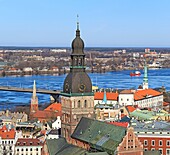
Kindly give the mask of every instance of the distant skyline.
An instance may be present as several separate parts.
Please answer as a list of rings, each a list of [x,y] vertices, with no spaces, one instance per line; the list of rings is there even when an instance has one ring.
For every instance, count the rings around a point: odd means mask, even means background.
[[[79,17],[81,36],[85,43],[85,47],[170,47],[170,0],[144,0],[140,1],[132,0],[80,0],[47,0],[0,0],[0,46],[33,46],[70,47],[72,41],[75,36],[77,13]]]

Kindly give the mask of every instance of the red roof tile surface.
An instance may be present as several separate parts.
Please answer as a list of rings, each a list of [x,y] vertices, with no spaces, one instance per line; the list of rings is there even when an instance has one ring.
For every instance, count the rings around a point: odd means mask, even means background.
[[[106,92],[107,101],[108,100],[113,100],[117,101],[118,97],[118,93],[108,92]],[[97,100],[103,100],[104,94],[104,92],[96,92],[94,95],[94,99]]]
[[[27,138],[19,138],[17,141],[15,146],[42,146],[43,144],[39,139]]]
[[[38,111],[34,113],[32,113],[32,117],[35,118],[45,119],[56,118],[57,116],[61,116],[61,112],[57,112],[45,110],[43,111]]]
[[[0,137],[3,139],[15,139],[15,130],[13,129],[9,130],[5,127],[7,126],[3,126],[0,130]]]
[[[59,103],[54,103],[50,105],[45,109],[43,110],[47,111],[45,110],[52,111],[61,111],[61,104]]]
[[[137,109],[133,106],[129,106],[131,105],[127,106],[126,107],[128,111],[128,112],[132,112],[136,110]]]
[[[127,122],[107,122],[110,124],[117,125],[115,126],[120,126],[126,128],[128,127],[129,123]]]
[[[168,106],[170,103],[166,102],[163,102],[163,106]]]
[[[150,97],[162,95],[160,94],[163,94],[155,90],[151,89],[146,89],[144,90],[139,90],[135,92],[134,97],[135,100],[140,100],[146,98],[148,96],[149,97],[150,95]]]

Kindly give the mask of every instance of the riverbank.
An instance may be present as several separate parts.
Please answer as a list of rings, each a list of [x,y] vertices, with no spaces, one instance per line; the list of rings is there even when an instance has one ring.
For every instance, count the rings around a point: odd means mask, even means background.
[[[69,69],[65,70],[67,69],[61,69],[63,70],[55,71],[50,71],[52,70],[44,71],[18,71],[17,72],[15,71],[16,72],[10,71],[0,71],[0,77],[9,76],[18,76],[33,75],[61,75],[69,73]],[[86,72],[89,73],[104,73],[114,71],[130,71],[139,70],[143,70],[143,68],[141,68],[135,69],[131,67],[132,68],[115,68],[111,70],[112,69],[104,69],[106,68],[98,69],[86,69]],[[149,68],[150,70],[159,69],[170,69],[168,68]]]

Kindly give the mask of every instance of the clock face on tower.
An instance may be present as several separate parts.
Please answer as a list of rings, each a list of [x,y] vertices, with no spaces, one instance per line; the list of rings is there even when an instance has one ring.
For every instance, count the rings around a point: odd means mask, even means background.
[[[80,92],[84,92],[86,88],[85,84],[81,83],[79,86],[79,90]]]

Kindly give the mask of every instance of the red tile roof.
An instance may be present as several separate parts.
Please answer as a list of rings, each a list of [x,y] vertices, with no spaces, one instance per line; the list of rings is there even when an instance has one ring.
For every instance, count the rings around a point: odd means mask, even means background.
[[[121,118],[125,117],[126,115],[122,113],[121,114]]]
[[[139,90],[135,92],[134,97],[135,100],[140,100],[146,98],[148,96],[149,97],[150,96],[154,97],[152,96],[158,96],[162,94],[162,93],[159,92],[155,90],[151,89],[147,89],[143,90]]]
[[[47,130],[46,132],[46,130],[41,130],[41,132],[40,133],[44,135],[46,135]]]
[[[43,144],[39,139],[27,138],[19,138],[17,141],[15,146],[42,146]]]
[[[61,104],[59,103],[54,103],[50,105],[45,109],[43,110],[47,111],[45,110],[50,111],[61,111]]]
[[[127,106],[126,107],[128,111],[128,112],[132,112],[137,109],[133,106],[129,106],[131,105]]]
[[[166,102],[163,102],[163,106],[168,106],[170,103]]]
[[[3,139],[15,139],[15,130],[13,129],[9,130],[5,127],[7,126],[3,126],[0,130],[0,137]]]
[[[121,94],[134,94],[133,90],[124,90],[119,93]]]
[[[113,100],[117,101],[118,97],[118,93],[108,92],[106,92],[107,101],[108,100]],[[94,99],[97,100],[103,100],[104,94],[104,92],[96,92],[94,95]]]
[[[128,127],[129,123],[127,122],[107,122],[110,124],[117,125],[115,126],[120,126],[126,128]]]
[[[57,112],[45,110],[43,111],[38,111],[34,113],[30,114],[33,116],[30,116],[34,118],[45,119],[56,118],[57,116],[61,116],[61,112]]]

